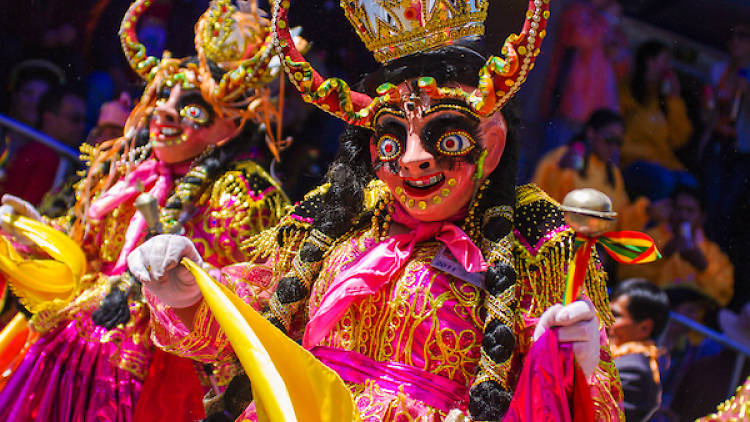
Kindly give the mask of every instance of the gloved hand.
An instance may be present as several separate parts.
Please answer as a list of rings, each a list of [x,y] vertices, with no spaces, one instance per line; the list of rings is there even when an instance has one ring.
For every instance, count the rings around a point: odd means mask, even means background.
[[[186,237],[175,235],[157,235],[145,242],[130,253],[127,258],[128,266],[131,274],[164,303],[175,308],[185,308],[195,304],[202,298],[201,292],[193,276],[180,262],[183,257],[187,257],[200,266],[203,266],[203,261],[192,242]]]
[[[38,221],[42,221],[42,218],[38,211],[28,202],[16,196],[9,194],[4,194],[2,197],[2,205],[0,205],[0,217],[19,215]],[[20,235],[16,229],[11,225],[6,223],[4,218],[0,218],[0,228],[7,233],[13,236],[22,242],[27,241],[25,237]]]
[[[558,304],[547,309],[541,316],[535,329],[533,339],[538,339],[544,332],[553,327],[558,327],[558,342],[572,342],[575,357],[588,380],[592,376],[599,362],[600,354],[600,342],[599,321],[594,307],[589,300],[578,300],[566,306]]]

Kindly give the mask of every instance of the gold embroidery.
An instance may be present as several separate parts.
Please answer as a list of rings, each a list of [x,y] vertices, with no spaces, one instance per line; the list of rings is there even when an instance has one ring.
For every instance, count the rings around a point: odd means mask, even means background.
[[[341,319],[334,330],[323,340],[322,344],[340,349],[357,351],[379,361],[394,361],[404,363],[461,382],[467,382],[473,378],[478,364],[482,322],[480,316],[483,293],[479,288],[431,268],[430,263],[440,246],[436,241],[417,245],[408,264],[397,277],[378,292],[355,303]],[[360,247],[378,240],[378,231],[371,227],[339,245],[330,255],[320,273],[312,299],[313,309],[321,302],[323,294],[343,266],[357,257],[361,252]],[[469,322],[472,328],[457,330],[442,320],[438,311],[447,306],[461,320]],[[435,285],[438,276],[448,279],[447,288],[443,287],[436,293]],[[420,357],[413,355],[415,347],[420,347]],[[416,341],[425,342],[417,346]]]

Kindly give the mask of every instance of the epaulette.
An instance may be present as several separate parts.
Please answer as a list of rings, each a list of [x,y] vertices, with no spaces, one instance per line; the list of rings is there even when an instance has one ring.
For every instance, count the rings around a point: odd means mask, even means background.
[[[281,218],[284,214],[289,202],[278,183],[265,171],[261,165],[249,160],[233,162],[228,171],[224,172],[213,184],[211,189],[206,189],[199,203],[209,200],[212,208],[228,214],[244,210],[254,210],[260,207],[268,207],[274,222]]]
[[[305,195],[302,201],[295,203],[289,215],[296,219],[300,219],[309,223],[312,223],[317,211],[322,205],[324,196],[327,192],[330,186],[329,182],[319,186],[306,194]]]
[[[529,282],[521,289],[532,297],[531,302],[525,305],[528,313],[536,318],[546,309],[556,303],[561,303],[564,295],[568,263],[572,254],[574,231],[565,223],[563,213],[560,208],[560,204],[550,197],[536,185],[530,184],[516,188],[516,211],[514,223],[514,232],[516,256],[515,265],[518,276]],[[587,266],[587,273],[584,285],[586,293],[598,311],[600,317],[605,325],[612,324],[613,318],[609,309],[607,293],[607,276],[600,263],[594,250]]]
[[[566,224],[559,204],[536,185],[528,184],[516,188],[516,206],[514,222],[514,234],[516,238],[527,250],[534,257],[547,246],[555,243],[566,234],[570,232],[570,228]]]
[[[233,168],[238,171],[241,171],[245,179],[249,189],[254,192],[259,193],[267,191],[269,188],[273,187],[281,191],[281,187],[277,181],[261,166],[256,162],[249,160],[244,160],[233,163]]]

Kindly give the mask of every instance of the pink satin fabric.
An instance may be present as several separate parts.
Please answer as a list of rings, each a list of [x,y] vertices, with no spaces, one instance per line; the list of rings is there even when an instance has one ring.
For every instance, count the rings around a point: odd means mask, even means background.
[[[132,373],[113,364],[109,359],[116,359],[122,354],[142,355],[144,361],[150,360],[151,351],[138,344],[134,344],[129,337],[123,336],[121,345],[114,341],[102,343],[101,338],[108,333],[104,328],[95,326],[88,317],[82,317],[52,331],[43,336],[32,346],[21,364],[0,394],[0,420],[8,422],[47,421],[85,422],[92,421],[115,422],[132,422],[133,410],[142,386],[142,381]],[[139,321],[140,326],[148,325],[147,321]]]
[[[487,265],[480,250],[462,230],[450,221],[434,222],[421,222],[408,215],[397,202],[392,219],[396,222],[402,224],[411,229],[408,233],[391,236],[371,249],[346,270],[342,271],[328,288],[318,309],[312,316],[305,329],[302,346],[309,349],[317,345],[324,336],[333,328],[354,302],[363,297],[371,295],[378,291],[402,269],[411,256],[416,244],[433,238],[445,244],[457,260],[469,272],[486,271]]]
[[[572,344],[568,343],[562,344],[558,343],[556,330],[548,330],[534,342],[524,360],[523,368],[509,409],[502,422],[523,422],[546,421],[573,422],[594,422],[591,392],[585,377],[575,361]]]
[[[322,346],[316,346],[311,351],[319,360],[337,372],[340,377],[348,384],[364,384],[369,380],[375,381],[380,389],[395,395],[401,392],[418,401],[447,413],[454,409],[466,410],[467,400],[469,388],[450,379],[423,370],[414,366],[392,361],[383,362],[374,360],[360,353]]]
[[[172,185],[172,180],[170,169],[163,163],[155,159],[150,159],[140,164],[124,178],[118,182],[92,203],[86,215],[93,220],[98,221],[122,204],[132,200],[141,193],[141,189],[148,189],[148,192],[156,198],[160,206],[164,205]],[[145,220],[140,213],[136,212],[130,220],[125,237],[125,242],[114,265],[107,273],[111,275],[121,274],[127,267],[127,255],[138,245],[145,234],[147,229]]]

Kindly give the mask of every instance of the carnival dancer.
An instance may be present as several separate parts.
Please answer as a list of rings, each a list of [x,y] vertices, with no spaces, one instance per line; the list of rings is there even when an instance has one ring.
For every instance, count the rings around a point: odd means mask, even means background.
[[[565,223],[558,204],[534,186],[515,187],[519,140],[513,133],[515,123],[500,111],[518,90],[537,56],[549,13],[547,0],[531,0],[522,34],[510,36],[503,48],[504,58],[483,55],[475,38],[482,34],[488,1],[454,3],[440,0],[400,4],[363,0],[341,2],[349,20],[383,67],[363,80],[361,87],[367,93],[355,92],[341,79],[323,79],[293,46],[288,29],[289,0],[274,5],[275,30],[287,72],[305,99],[350,124],[342,135],[339,155],[328,171],[328,182],[307,195],[275,228],[265,231],[252,241],[258,254],[269,254],[276,289],[264,315],[337,373],[350,388],[362,421],[500,420],[508,408],[525,357],[535,338],[554,327],[561,342],[572,344],[576,359],[586,376],[598,420],[620,420],[622,394],[601,322],[610,323],[603,273],[595,258],[587,261],[586,298],[562,307],[567,264],[575,234]],[[181,257],[197,255],[189,238],[165,235],[145,242],[128,257],[130,271],[145,285],[144,292],[153,310],[172,305],[180,310],[174,314],[156,313],[154,335],[164,348],[184,356],[208,361],[230,359],[233,352],[191,277],[175,278]],[[243,296],[242,290],[257,280],[260,267],[245,284],[220,280]],[[254,408],[250,405],[243,416],[254,421]]]
[[[29,309],[46,309],[30,319],[33,329],[43,335],[30,349],[0,394],[0,419],[7,421],[69,421],[194,420],[202,418],[201,389],[192,362],[156,350],[150,340],[150,313],[127,271],[126,258],[147,234],[145,216],[136,212],[134,201],[141,191],[151,193],[161,207],[159,221],[163,231],[183,234],[194,241],[206,265],[228,277],[241,277],[243,267],[229,264],[248,260],[240,244],[249,237],[277,223],[289,202],[278,185],[248,154],[253,144],[267,142],[277,150],[276,136],[259,128],[280,125],[280,105],[272,101],[267,85],[280,73],[280,67],[272,62],[270,24],[253,3],[245,2],[240,12],[227,0],[215,1],[194,27],[197,56],[185,59],[149,57],[136,37],[136,22],[152,1],[136,0],[124,16],[120,34],[123,48],[133,69],[148,82],[144,94],[128,120],[124,137],[84,149],[89,161],[88,171],[77,187],[77,203],[66,220],[45,220],[28,204],[16,198],[4,198],[3,215],[20,214],[49,223],[68,233],[86,253],[88,271],[82,278],[82,287],[74,299],[60,308],[37,303],[24,296],[21,285],[14,289]],[[91,319],[111,285],[107,301],[131,297],[123,313],[99,311],[97,322],[116,327],[109,332]],[[210,376],[214,387],[220,389],[233,374],[228,366]],[[15,232],[6,222],[4,229]]]

